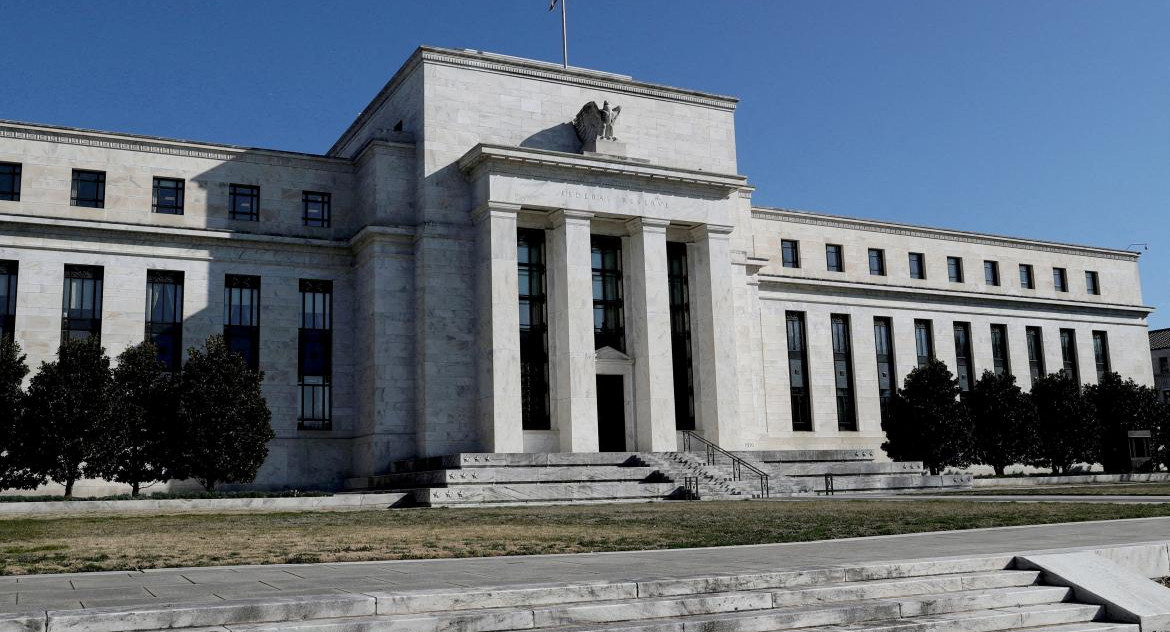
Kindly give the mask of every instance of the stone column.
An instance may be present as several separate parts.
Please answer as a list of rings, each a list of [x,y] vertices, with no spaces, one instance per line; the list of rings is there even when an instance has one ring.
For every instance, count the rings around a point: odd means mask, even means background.
[[[634,365],[635,416],[637,427],[637,449],[645,451],[673,451],[677,447],[673,379],[666,232],[669,221],[645,218],[629,220],[630,234],[629,261],[626,267],[629,296],[626,302],[626,320]]]
[[[707,224],[695,229],[695,291],[692,295],[692,332],[695,355],[697,428],[704,437],[727,449],[741,449],[737,426],[737,401],[736,330],[734,304],[733,271],[730,255],[730,234],[733,227]]]
[[[550,352],[550,388],[551,410],[554,427],[559,429],[561,450],[569,452],[598,452],[596,385],[596,369],[592,306],[592,278],[590,228],[591,213],[566,210],[560,210],[551,216],[553,228],[549,233],[546,263],[550,282],[548,308]]]
[[[477,303],[479,315],[478,326],[478,409],[481,449],[490,452],[523,452],[521,400],[517,255],[517,206],[491,203],[478,211],[475,217],[477,229]]]

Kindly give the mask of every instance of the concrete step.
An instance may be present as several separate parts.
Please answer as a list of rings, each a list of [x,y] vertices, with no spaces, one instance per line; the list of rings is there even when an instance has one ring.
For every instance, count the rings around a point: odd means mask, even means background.
[[[555,466],[533,467],[500,466],[484,467],[468,467],[453,469],[397,473],[347,480],[347,486],[352,485],[365,489],[396,489],[422,487],[441,487],[470,484],[533,483],[608,481],[641,482],[651,478],[655,470],[649,467],[627,467],[611,465],[595,465],[591,466]]]
[[[997,632],[1002,631],[1037,632],[1140,632],[1138,625],[1097,621],[1104,608],[1080,604],[1060,603],[985,611],[959,612],[927,617],[864,622],[841,626],[809,627],[800,632]]]
[[[399,473],[473,467],[498,467],[502,466],[521,467],[574,466],[607,465],[613,466],[639,465],[636,452],[602,452],[598,453],[463,453],[418,459],[399,460],[391,464],[391,473]]]
[[[868,475],[833,477],[833,487],[836,492],[857,492],[915,490],[963,489],[971,487],[971,475],[937,475],[899,474],[897,475]],[[803,477],[815,491],[825,491],[825,483],[823,477]]]
[[[858,450],[766,450],[737,452],[738,455],[766,462],[782,462],[786,463],[799,462],[846,461],[873,461],[876,457],[875,451],[871,449],[860,449]]]
[[[924,469],[921,462],[822,461],[821,462],[783,463],[768,463],[770,470],[792,477],[812,477],[830,474],[835,476],[921,473]]]
[[[594,482],[493,484],[481,485],[471,484],[437,488],[422,488],[411,490],[418,504],[433,506],[491,503],[557,502],[635,499],[662,499],[673,496],[681,487],[676,483],[643,483],[615,481],[598,481]]]

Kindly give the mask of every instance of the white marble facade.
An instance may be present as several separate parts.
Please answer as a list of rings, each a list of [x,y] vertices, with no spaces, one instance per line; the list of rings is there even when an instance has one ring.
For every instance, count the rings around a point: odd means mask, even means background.
[[[696,431],[731,449],[875,448],[881,441],[872,318],[892,319],[897,380],[915,366],[913,319],[932,320],[937,356],[953,364],[952,322],[970,322],[975,373],[991,367],[990,325],[1007,325],[1011,371],[1026,384],[1029,369],[1024,327],[1043,328],[1047,369],[1060,369],[1059,329],[1076,330],[1081,378],[1095,380],[1092,331],[1107,332],[1112,370],[1151,383],[1136,253],[756,207],[735,159],[734,98],[639,82],[628,77],[476,52],[423,47],[414,54],[325,155],[312,155],[0,121],[0,162],[21,165],[20,200],[0,200],[0,260],[19,264],[14,333],[34,365],[51,358],[59,341],[64,265],[102,265],[106,277],[101,338],[111,356],[143,338],[147,269],[185,272],[183,346],[191,346],[222,330],[225,274],[261,276],[260,361],[277,436],[257,485],[337,487],[344,478],[380,473],[395,459],[466,452],[598,451],[598,374],[622,376],[622,401],[601,404],[620,412],[626,449],[669,451],[677,446],[667,244],[685,244]],[[517,299],[517,230],[543,230],[547,286],[548,428],[523,430]],[[332,421],[328,430],[306,430],[297,423],[300,279],[333,281]],[[590,240],[597,235],[620,238],[625,351],[595,348]],[[805,313],[813,430],[792,430],[785,315],[790,310]],[[849,315],[858,430],[837,430],[830,314]],[[570,122],[586,102],[606,100],[623,108],[616,132],[627,155],[585,154]],[[102,170],[106,176],[105,208],[80,208],[69,203],[73,169]],[[152,178],[182,178],[186,195],[183,215],[151,213]],[[231,220],[226,209],[230,183],[260,186],[260,221]],[[302,191],[330,192],[333,214],[328,228],[302,222]],[[782,266],[780,240],[799,241],[800,268]],[[843,247],[844,271],[826,270],[825,244]],[[925,254],[927,279],[909,278],[907,253]],[[886,276],[869,275],[869,248],[885,251]],[[947,281],[947,256],[964,258],[964,283]],[[1037,288],[1021,290],[1016,271],[1020,263],[1033,265]],[[999,262],[1001,285],[984,283],[983,261]],[[1053,291],[1052,267],[1067,269],[1069,291]],[[1098,273],[1100,294],[1086,292],[1084,271]]]

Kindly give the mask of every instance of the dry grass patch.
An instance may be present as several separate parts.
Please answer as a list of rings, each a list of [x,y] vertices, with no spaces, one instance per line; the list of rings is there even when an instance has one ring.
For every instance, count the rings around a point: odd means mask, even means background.
[[[955,493],[962,495],[1090,495],[1145,496],[1170,496],[1170,482],[1137,482],[1135,483],[1109,484],[1094,484],[1070,486],[1017,487],[1009,488],[986,488]]]

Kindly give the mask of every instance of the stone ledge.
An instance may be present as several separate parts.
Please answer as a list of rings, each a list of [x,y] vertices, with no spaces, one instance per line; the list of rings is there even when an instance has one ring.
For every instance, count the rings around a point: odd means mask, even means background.
[[[1170,590],[1106,558],[1091,552],[1077,552],[1060,554],[1019,556],[1016,563],[1018,567],[1041,570],[1047,583],[1071,587],[1078,601],[1104,606],[1111,619],[1139,624],[1142,632],[1164,632],[1170,629]]]
[[[409,494],[401,493],[381,493],[377,494],[338,494],[330,496],[317,496],[262,498],[178,499],[167,499],[59,501],[0,502],[0,516],[20,515],[167,512],[309,510],[330,510],[390,508],[403,502]]]

